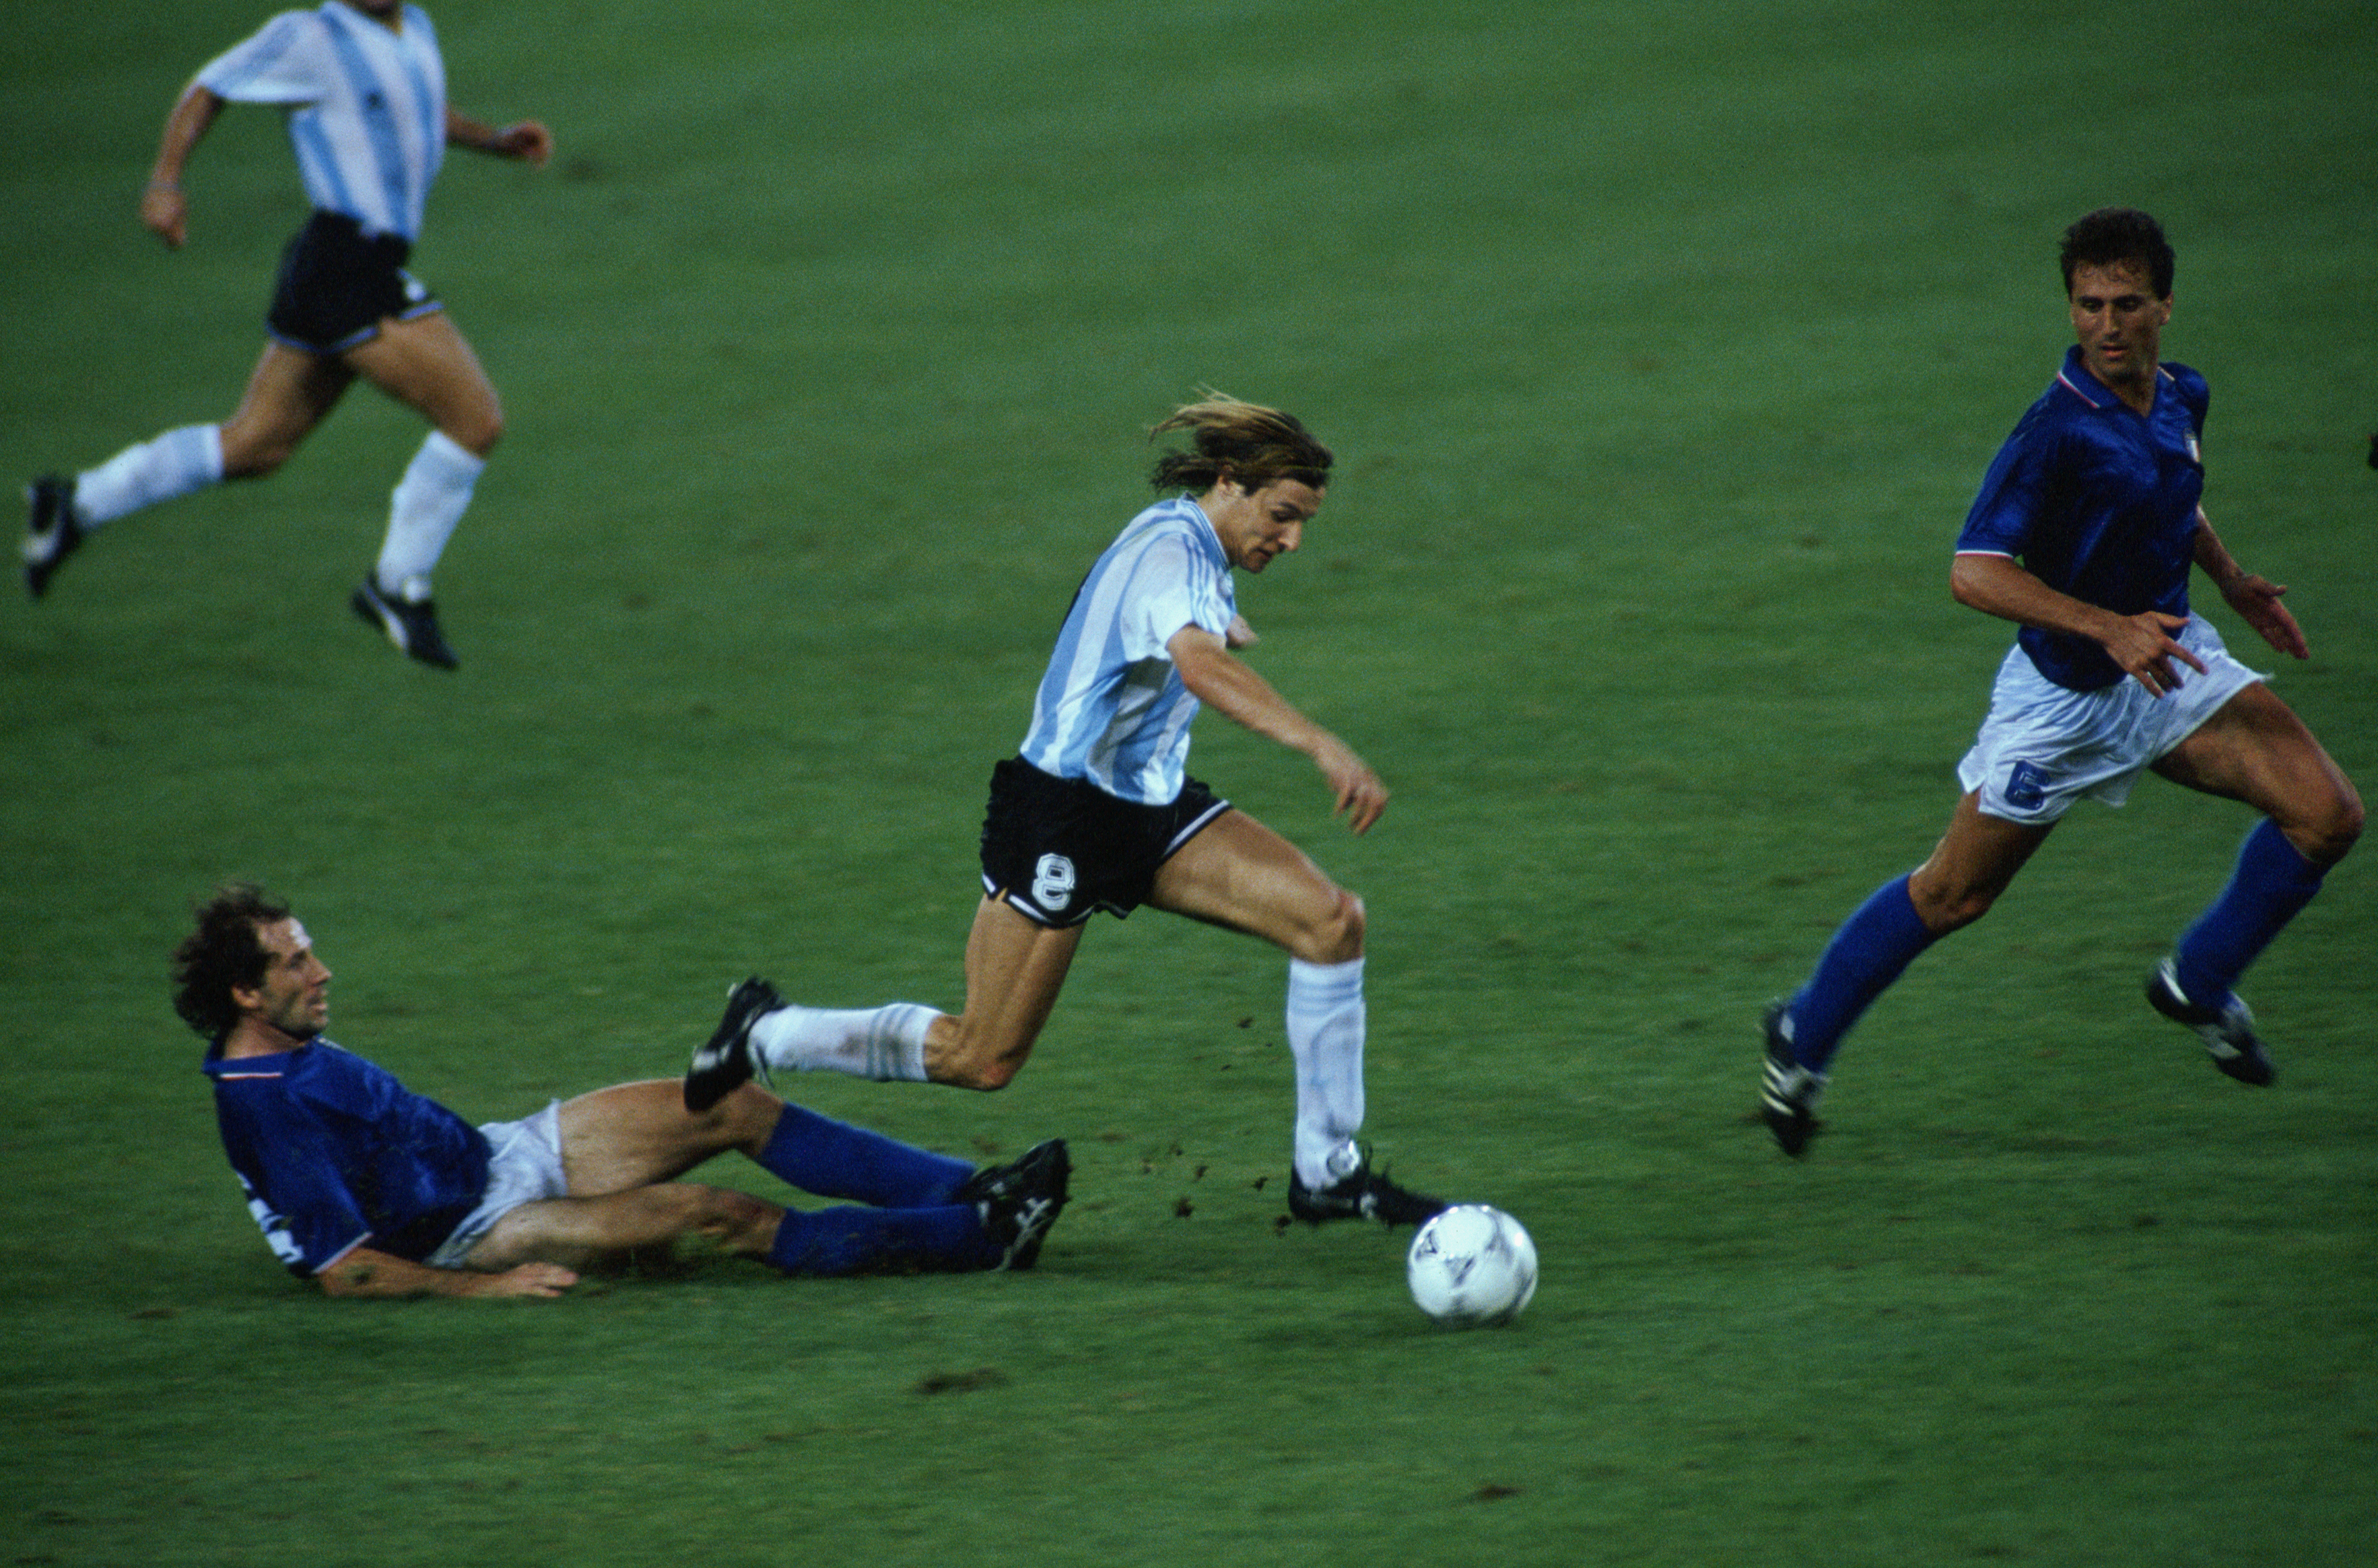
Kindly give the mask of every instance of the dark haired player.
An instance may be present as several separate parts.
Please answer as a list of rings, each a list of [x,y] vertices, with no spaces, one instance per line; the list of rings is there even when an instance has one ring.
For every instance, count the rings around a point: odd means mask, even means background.
[[[695,1055],[685,1083],[686,1104],[698,1109],[758,1073],[824,1068],[867,1077],[1000,1089],[1019,1071],[1054,1006],[1086,922],[1100,909],[1121,918],[1142,904],[1266,939],[1290,954],[1285,1025],[1298,1076],[1290,1212],[1310,1223],[1354,1217],[1415,1225],[1445,1206],[1377,1174],[1354,1139],[1363,1120],[1363,905],[1286,840],[1184,773],[1191,722],[1203,703],[1312,759],[1353,832],[1366,832],[1387,807],[1388,791],[1357,753],[1296,709],[1229,650],[1253,639],[1235,609],[1231,570],[1258,571],[1297,546],[1323,500],[1333,457],[1293,415],[1219,395],[1179,409],[1154,431],[1188,430],[1193,447],[1160,459],[1153,483],[1183,493],[1142,510],[1091,568],[1067,613],[1019,755],[994,769],[981,849],[983,894],[965,952],[965,1011],[952,1015],[909,1002],[855,1011],[791,1007],[756,977],[735,989],[715,1038]]]
[[[2189,569],[2202,569],[2228,605],[2276,651],[2302,659],[2308,649],[2278,586],[2240,569],[2203,513],[2200,438],[2209,396],[2203,376],[2160,358],[2160,332],[2171,317],[2174,253],[2151,216],[2119,208],[2089,213],[2066,231],[2060,258],[2076,341],[2051,386],[2023,417],[1989,469],[1958,542],[1951,585],[1958,602],[2021,625],[1976,742],[1959,765],[1964,793],[1938,847],[1915,872],[1886,883],[1839,929],[1802,989],[1767,1011],[1763,1117],[1785,1154],[1803,1154],[1816,1126],[1813,1112],[1842,1036],[1926,946],[1983,916],[2074,801],[2088,796],[2119,807],[2143,771],[2259,810],[2228,884],[2146,980],[2155,1011],[2196,1031],[2219,1071],[2246,1084],[2270,1084],[2276,1068],[2233,985],[2357,841],[2363,814],[2356,791],[2300,721],[2188,605]]]
[[[1065,1200],[1069,1167],[1063,1142],[1041,1144],[1010,1166],[984,1169],[825,1118],[747,1083],[700,1114],[688,1113],[673,1079],[619,1084],[556,1103],[522,1120],[474,1126],[326,1038],[329,972],[290,909],[253,887],[233,885],[206,903],[175,954],[175,1011],[210,1043],[202,1067],[212,1082],[223,1145],[267,1239],[285,1267],[337,1296],[557,1296],[587,1263],[695,1234],[792,1275],[1031,1267]],[[740,1191],[679,1180],[695,1166],[731,1149],[802,1191],[853,1202],[804,1214]]]
[[[235,412],[226,421],[173,428],[75,476],[44,475],[28,487],[29,521],[22,553],[28,590],[36,599],[89,532],[137,509],[228,480],[264,477],[285,461],[360,377],[421,413],[434,427],[396,485],[378,560],[351,597],[355,614],[415,660],[450,669],[457,661],[439,627],[430,592],[432,572],[503,429],[500,404],[473,350],[434,295],[404,270],[430,187],[450,145],[542,165],[552,147],[546,127],[532,120],[496,129],[448,105],[442,60],[428,16],[401,0],[331,0],[312,10],[288,10],[201,68],[170,112],[139,211],[142,222],[175,249],[186,241],[189,207],[181,184],[186,161],[229,101],[282,108],[313,215],[285,250],[267,322],[270,339]]]

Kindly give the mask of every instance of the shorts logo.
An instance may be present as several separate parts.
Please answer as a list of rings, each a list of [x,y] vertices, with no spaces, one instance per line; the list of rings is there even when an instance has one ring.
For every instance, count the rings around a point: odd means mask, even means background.
[[[2009,805],[2020,809],[2032,810],[2039,808],[2045,803],[2048,776],[2042,769],[2030,761],[2017,761],[2010,772],[2004,792],[2005,798]]]
[[[1073,862],[1065,856],[1047,853],[1038,860],[1031,893],[1036,903],[1052,913],[1063,912],[1076,885],[1076,873]]]

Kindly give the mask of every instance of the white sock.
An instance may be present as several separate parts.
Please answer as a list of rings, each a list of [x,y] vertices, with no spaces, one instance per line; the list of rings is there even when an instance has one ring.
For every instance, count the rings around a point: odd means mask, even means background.
[[[471,499],[474,484],[486,463],[441,432],[430,433],[392,493],[390,522],[375,571],[380,591],[415,601],[428,597],[430,575]]]
[[[938,1011],[919,1004],[895,1003],[869,1010],[830,1010],[788,1006],[763,1015],[751,1027],[750,1038],[772,1073],[786,1071],[835,1071],[875,1081],[927,1082],[924,1053],[927,1032]]]
[[[126,449],[77,477],[74,510],[86,531],[152,504],[183,496],[222,482],[223,468],[219,425],[201,425],[175,428]]]
[[[1352,1141],[1364,1118],[1363,1063],[1366,1014],[1362,987],[1363,961],[1359,958],[1340,964],[1316,964],[1291,959],[1287,994],[1286,1029],[1297,1072],[1294,1159],[1296,1172],[1308,1188],[1325,1187],[1358,1167],[1362,1155]]]

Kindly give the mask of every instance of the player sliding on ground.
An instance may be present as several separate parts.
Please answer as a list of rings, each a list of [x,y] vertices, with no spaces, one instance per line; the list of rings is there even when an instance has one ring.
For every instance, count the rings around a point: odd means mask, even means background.
[[[981,846],[983,896],[965,948],[965,1011],[953,1015],[908,1002],[854,1011],[791,1006],[756,977],[736,987],[715,1037],[695,1054],[683,1088],[686,1107],[700,1112],[758,1074],[820,1068],[867,1077],[998,1090],[1020,1070],[1053,1008],[1087,920],[1100,909],[1121,918],[1142,904],[1266,939],[1290,954],[1285,1020],[1298,1083],[1289,1210],[1306,1222],[1357,1218],[1416,1225],[1446,1205],[1386,1179],[1354,1141],[1364,1117],[1363,904],[1285,839],[1184,774],[1191,722],[1203,703],[1313,760],[1352,832],[1367,832],[1387,807],[1389,792],[1363,758],[1286,700],[1231,651],[1254,640],[1235,608],[1231,570],[1256,573],[1295,548],[1323,501],[1333,456],[1293,415],[1218,395],[1177,410],[1152,433],[1188,431],[1192,449],[1162,456],[1152,481],[1175,494],[1136,515],[1088,571],[1065,618],[1019,755],[994,768]]]
[[[226,1151],[269,1242],[285,1267],[337,1296],[556,1296],[577,1281],[577,1267],[693,1235],[793,1275],[1030,1268],[1065,1201],[1069,1165],[1063,1142],[1042,1143],[1011,1165],[984,1169],[825,1118],[747,1083],[693,1115],[670,1079],[619,1084],[556,1103],[522,1120],[474,1127],[441,1105],[408,1091],[389,1072],[326,1040],[330,974],[289,909],[251,886],[230,886],[206,904],[175,955],[175,1011],[211,1044],[206,1058]],[[731,1149],[802,1191],[853,1203],[803,1214],[742,1192],[677,1180],[698,1164]]]

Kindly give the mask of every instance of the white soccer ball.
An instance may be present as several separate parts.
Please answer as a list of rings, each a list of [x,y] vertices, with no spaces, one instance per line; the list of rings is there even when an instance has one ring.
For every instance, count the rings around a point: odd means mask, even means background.
[[[1446,1326],[1471,1327],[1507,1323],[1517,1318],[1531,1299],[1538,1278],[1537,1254],[1531,1237],[1515,1218],[1489,1205],[1466,1204],[1447,1208],[1423,1226],[1413,1239],[1407,1259],[1408,1283],[1414,1301],[1429,1318]]]

